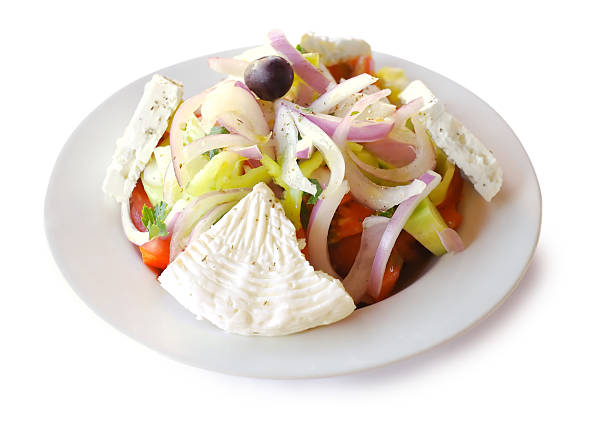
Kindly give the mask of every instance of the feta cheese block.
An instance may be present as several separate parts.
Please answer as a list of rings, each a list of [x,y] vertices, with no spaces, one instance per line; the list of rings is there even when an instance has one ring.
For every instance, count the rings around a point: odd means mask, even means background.
[[[145,86],[144,93],[138,104],[134,113],[123,134],[117,141],[111,164],[108,168],[103,185],[103,191],[120,202],[128,200],[140,175],[150,158],[152,153],[168,126],[169,119],[178,106],[183,95],[183,84],[157,74]]]
[[[303,49],[308,52],[318,52],[323,63],[327,66],[333,65],[346,60],[361,56],[367,56],[371,55],[371,50],[370,46],[366,41],[358,39],[343,39],[345,38],[334,39],[326,37],[318,36],[312,33],[307,33],[302,36],[300,44]]]
[[[199,318],[205,318],[223,330],[237,334],[275,336],[291,334],[322,325],[333,323],[349,315],[356,307],[340,281],[320,271],[315,271],[300,251],[293,224],[285,215],[282,207],[270,189],[264,183],[260,183],[231,210],[211,228],[189,244],[185,250],[159,275],[160,284],[185,307]]]
[[[460,122],[445,110],[444,106],[439,100],[425,85],[422,81],[414,80],[399,95],[401,102],[405,104],[419,97],[423,97],[424,107],[418,112],[418,116],[436,144],[448,157],[453,163],[457,165],[473,184],[476,190],[485,200],[489,201],[497,194],[501,187],[503,179],[503,173],[500,165],[490,150],[470,131]]]

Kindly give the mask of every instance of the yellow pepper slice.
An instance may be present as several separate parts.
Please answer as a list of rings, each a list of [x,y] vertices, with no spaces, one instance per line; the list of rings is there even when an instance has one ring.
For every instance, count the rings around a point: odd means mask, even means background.
[[[456,167],[452,162],[448,160],[446,156],[439,148],[435,147],[436,153],[436,171],[443,176],[440,183],[428,196],[435,206],[437,206],[443,202],[447,195],[450,184],[455,172]]]
[[[219,189],[222,184],[230,179],[234,166],[238,161],[244,158],[234,152],[228,151],[222,151],[214,157],[199,171],[195,175],[186,187],[186,191],[193,196],[198,196],[214,190]]]

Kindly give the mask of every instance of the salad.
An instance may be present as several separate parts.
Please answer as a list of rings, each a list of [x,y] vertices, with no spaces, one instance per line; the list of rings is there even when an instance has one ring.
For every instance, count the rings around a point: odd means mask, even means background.
[[[466,178],[487,202],[502,188],[502,170],[490,150],[449,112],[425,84],[394,67],[376,69],[368,43],[355,39],[334,40],[307,33],[296,46],[290,43],[281,31],[273,30],[267,34],[267,43],[232,58],[208,58],[208,67],[221,74],[218,83],[186,99],[181,82],[157,74],[146,84],[143,96],[117,145],[102,188],[121,205],[121,224],[128,239],[139,248],[143,262],[157,272],[160,285],[190,312],[226,331],[246,335],[285,335],[342,320],[357,308],[384,300],[420,274],[429,258],[465,249],[457,229],[463,221],[458,209]]]

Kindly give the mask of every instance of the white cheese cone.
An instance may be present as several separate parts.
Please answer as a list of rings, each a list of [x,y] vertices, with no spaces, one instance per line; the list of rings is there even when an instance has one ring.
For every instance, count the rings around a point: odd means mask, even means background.
[[[295,233],[295,229],[272,192],[265,184],[260,183],[213,227],[191,243],[168,267],[159,277],[160,284],[186,308],[197,316],[205,318],[223,330],[237,334],[277,336],[294,333],[340,320],[349,315],[355,308],[352,298],[346,292],[340,281],[320,271],[315,271],[300,251]]]

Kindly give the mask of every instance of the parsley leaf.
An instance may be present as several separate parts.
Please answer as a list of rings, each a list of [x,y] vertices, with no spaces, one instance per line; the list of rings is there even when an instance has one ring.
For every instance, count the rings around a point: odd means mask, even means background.
[[[398,206],[395,206],[385,211],[376,212],[376,215],[385,217],[390,218],[392,217],[397,207]]]
[[[208,135],[228,134],[230,133],[226,128],[222,126],[217,125],[212,127],[209,134]]]
[[[354,111],[352,112],[351,112],[350,116],[354,116],[360,113],[358,112],[360,111]]]
[[[149,241],[156,237],[169,235],[164,221],[169,212],[167,203],[162,201],[152,208],[148,207],[145,203],[142,210],[142,222],[149,233]]]
[[[209,159],[211,159],[219,153],[220,153],[220,150],[218,149],[211,149],[213,150],[209,150],[207,153],[209,157]]]
[[[318,180],[313,178],[308,179],[316,186],[316,194],[310,196],[307,202],[307,204],[315,204],[319,198],[323,190]]]
[[[296,50],[303,54],[306,53],[306,52],[300,44],[297,44],[296,46]]]
[[[217,125],[212,127],[210,132],[208,135],[228,134],[230,133],[226,128],[222,126]],[[205,153],[206,154],[208,155],[209,159],[211,159],[219,153],[220,153],[220,149],[213,149]]]

